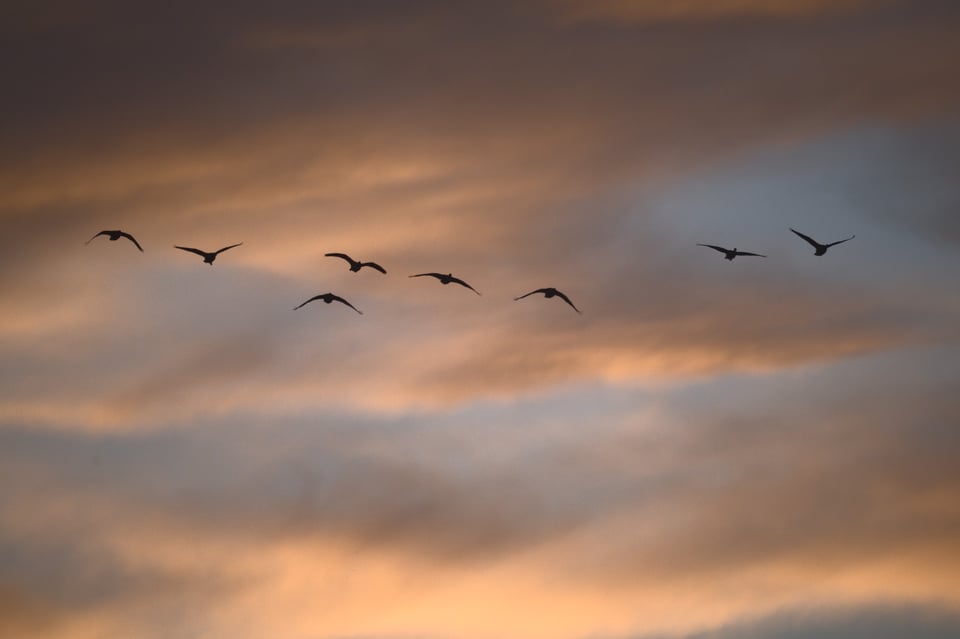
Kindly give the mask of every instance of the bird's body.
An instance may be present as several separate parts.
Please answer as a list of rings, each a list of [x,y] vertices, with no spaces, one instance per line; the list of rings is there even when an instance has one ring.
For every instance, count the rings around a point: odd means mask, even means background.
[[[132,235],[121,230],[102,230],[85,243],[88,244],[94,239],[102,235],[108,236],[110,241],[116,241],[122,237],[127,239],[131,242],[143,253],[143,248]]]
[[[343,253],[326,253],[324,256],[341,258],[349,263],[350,271],[357,272],[364,267],[370,267],[384,274],[388,272],[381,266],[374,262],[364,262],[358,261]]]
[[[335,301],[339,302],[349,307],[358,313],[363,314],[360,310],[355,307],[349,302],[343,298],[331,293],[326,293],[317,295],[305,301],[292,310],[296,310],[311,302],[318,300],[323,300],[327,305]]]
[[[177,246],[175,244],[174,248],[193,253],[202,257],[204,262],[209,265],[213,265],[213,262],[220,253],[243,244],[242,242],[224,247],[214,252],[208,252],[198,249],[189,247]]]
[[[698,246],[702,246],[711,248],[719,252],[724,253],[724,259],[731,261],[739,256],[747,256],[768,257],[765,255],[750,252],[740,251],[736,248],[732,249],[728,249],[720,246],[707,244],[702,244],[698,243]]]
[[[810,237],[791,228],[789,230],[815,248],[815,256],[821,256],[825,254],[830,247],[846,242],[852,239],[854,239],[855,235],[849,237],[841,240],[826,244],[822,244],[818,242]]]
[[[429,273],[425,273],[410,275],[411,278],[429,276],[438,279],[442,284],[446,285],[451,283],[455,283],[471,290],[480,296],[479,292],[463,280],[453,276],[449,273],[445,274],[431,272]]]
[[[537,293],[543,293],[546,299],[557,297],[563,300],[575,310],[576,312],[581,313],[581,312],[566,295],[555,288],[548,287],[546,288],[540,288],[515,298],[513,299],[516,301]]]

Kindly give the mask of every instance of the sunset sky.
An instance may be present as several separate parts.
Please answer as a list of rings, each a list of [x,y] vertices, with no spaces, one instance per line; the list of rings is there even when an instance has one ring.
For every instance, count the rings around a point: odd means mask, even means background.
[[[0,8],[0,630],[5,639],[956,639],[960,627],[960,3],[950,0],[371,0],[160,2],[15,0]],[[381,263],[389,273],[351,272],[333,251]],[[483,294],[407,275],[429,271],[455,274]],[[857,236],[818,258],[790,227],[826,242]],[[210,267],[173,244],[211,250],[240,242]],[[539,287],[558,287],[584,312],[543,296],[512,299]],[[364,312],[336,304],[295,305],[330,290]],[[769,255],[727,260],[701,242]],[[128,230],[142,245],[96,237],[104,228]]]

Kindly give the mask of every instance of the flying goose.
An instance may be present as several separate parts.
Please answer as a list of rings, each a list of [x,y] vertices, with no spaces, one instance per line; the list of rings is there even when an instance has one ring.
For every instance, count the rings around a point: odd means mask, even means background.
[[[458,278],[452,276],[452,274],[444,274],[431,272],[429,273],[425,273],[410,275],[410,278],[428,276],[433,277],[439,280],[442,284],[446,285],[451,283],[455,283],[467,288],[479,295],[481,294],[466,282]]]
[[[94,239],[99,236],[104,235],[108,236],[110,241],[116,241],[122,237],[127,239],[133,243],[141,252],[143,252],[143,248],[132,235],[121,230],[102,230],[89,239],[85,244],[89,244]]]
[[[348,306],[360,314],[364,314],[346,300],[332,293],[326,293],[324,294],[317,295],[305,301],[292,310],[296,310],[315,300],[321,300],[328,304],[336,301]]]
[[[175,245],[174,248],[193,253],[203,257],[203,261],[209,265],[213,265],[213,262],[220,253],[238,246],[242,245],[243,242],[224,247],[214,252],[207,252],[194,248],[179,246]]]
[[[845,239],[826,244],[822,244],[802,233],[791,228],[789,229],[798,236],[814,247],[816,256],[821,256],[825,254],[830,247],[846,242],[854,238],[855,234]]]
[[[576,312],[581,313],[581,312],[566,295],[555,288],[548,287],[546,288],[541,288],[515,298],[514,301],[517,301],[537,293],[543,293],[546,299],[549,299],[555,297],[559,297],[572,307]]]
[[[374,262],[363,262],[352,259],[350,256],[342,253],[326,253],[325,256],[332,257],[338,257],[348,262],[349,264],[350,271],[357,272],[364,267],[370,267],[386,275],[387,271],[381,266]]]
[[[751,256],[766,257],[768,256],[750,252],[740,251],[737,248],[729,249],[719,246],[707,244],[702,244],[698,243],[697,245],[711,248],[717,251],[724,253],[725,257],[724,259],[731,261],[738,256]]]

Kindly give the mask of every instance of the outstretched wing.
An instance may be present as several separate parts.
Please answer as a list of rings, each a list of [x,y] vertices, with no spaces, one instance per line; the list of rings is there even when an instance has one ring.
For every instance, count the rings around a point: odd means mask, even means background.
[[[325,256],[331,257],[335,257],[340,258],[346,261],[352,266],[354,261],[351,257],[345,254],[341,253],[326,253]]]
[[[561,298],[577,312],[582,313],[572,302],[565,294],[559,291],[555,291],[555,295]]]
[[[738,251],[734,254],[737,256],[755,256],[762,257],[766,258],[768,256],[764,255],[750,252]]]
[[[369,267],[374,269],[384,274],[387,274],[387,272],[382,266],[377,263],[373,262],[361,262],[359,267]]]
[[[318,299],[322,299],[323,298],[325,294],[321,294],[310,298],[294,308],[293,310],[297,310],[302,307],[309,303]]]
[[[360,310],[355,307],[346,300],[336,295],[331,295],[331,299],[339,302],[348,306],[360,314],[364,314]]]
[[[701,246],[708,247],[725,254],[729,253],[729,249],[716,245],[704,244],[699,243],[696,245]]]
[[[528,293],[515,298],[514,297],[514,301],[519,301],[517,300],[523,299],[531,295],[538,293],[546,293],[546,289],[542,288],[541,289],[537,289]]]
[[[109,231],[103,230],[96,234],[84,243],[88,244],[94,239],[102,235],[109,235]]]
[[[434,277],[438,279],[442,279],[443,275],[442,274],[430,272],[431,273],[423,273],[411,275],[409,276],[410,278],[428,276]]]
[[[235,244],[224,247],[218,250],[213,253],[214,255],[218,255],[223,252],[241,245],[244,243],[242,242]]]
[[[143,248],[131,234],[124,232],[120,232],[120,236],[125,238],[132,242],[141,252],[143,252]]]
[[[825,245],[828,247],[831,247],[846,242],[855,238],[855,235],[851,235],[853,236]]]
[[[209,254],[196,248],[186,247],[174,245],[174,249],[175,248],[189,252],[193,253],[202,257],[206,258]]]
[[[481,295],[477,290],[464,281],[458,278],[454,277],[450,277],[450,282],[456,283],[469,289],[476,293],[477,295]]]
[[[792,228],[789,230],[815,248],[819,249],[822,245],[815,240],[808,236]]]

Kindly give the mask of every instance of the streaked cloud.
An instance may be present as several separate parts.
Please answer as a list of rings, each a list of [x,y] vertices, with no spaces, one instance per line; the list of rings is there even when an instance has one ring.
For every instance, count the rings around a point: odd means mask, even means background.
[[[925,351],[906,358],[925,377],[910,381],[887,365],[895,356],[874,360],[870,376],[856,362],[796,374],[700,383],[666,392],[586,388],[508,406],[489,405],[433,417],[364,420],[328,414],[306,420],[229,418],[206,424],[193,421],[145,435],[87,435],[4,428],[4,467],[21,479],[4,485],[4,538],[20,541],[19,583],[43,602],[48,579],[91,596],[89,582],[59,580],[49,548],[71,549],[98,565],[137,566],[135,573],[98,576],[125,592],[146,587],[158,606],[183,606],[192,622],[220,632],[239,631],[213,610],[239,610],[253,595],[271,603],[256,612],[257,628],[290,628],[290,636],[384,631],[370,607],[381,607],[405,634],[454,634],[481,637],[497,634],[484,611],[515,598],[528,602],[570,601],[570,614],[529,624],[517,636],[580,636],[599,612],[624,633],[638,626],[670,634],[804,604],[816,582],[816,601],[855,605],[870,600],[949,600],[954,571],[953,534],[959,514],[953,501],[960,480],[954,468],[956,439],[945,424],[954,423],[958,407],[941,392],[956,373],[952,354]],[[302,599],[316,596],[320,587],[338,612],[280,621]],[[431,613],[464,592],[472,592],[476,608],[456,607],[458,621]],[[125,616],[125,603],[104,590],[102,597],[78,607],[108,605],[104,614]],[[183,585],[194,583],[217,607],[182,602]],[[924,407],[931,420],[916,421],[917,407]],[[149,619],[134,631],[151,637]],[[754,396],[749,406],[740,402],[745,390]]]
[[[916,236],[902,236],[905,219],[873,207],[903,147],[928,160],[925,196],[930,211],[946,211],[957,194],[942,164],[933,161],[933,134],[880,129],[747,156],[721,170],[701,170],[673,183],[609,188],[594,214],[581,218],[579,198],[507,223],[494,214],[486,231],[465,233],[462,220],[428,208],[422,219],[439,221],[441,242],[431,237],[430,226],[373,211],[358,231],[342,221],[315,238],[295,231],[304,214],[292,206],[286,216],[235,215],[234,222],[266,234],[194,232],[195,244],[248,240],[211,268],[169,247],[184,240],[169,232],[141,255],[120,245],[75,243],[60,258],[92,270],[84,277],[73,271],[69,288],[55,269],[45,268],[11,290],[19,301],[4,315],[12,330],[19,326],[19,347],[10,347],[10,386],[3,409],[5,416],[56,423],[126,424],[134,414],[151,424],[208,411],[221,414],[256,406],[272,411],[332,404],[367,411],[444,408],[488,398],[511,399],[558,384],[689,378],[731,371],[759,372],[953,339],[958,309],[949,292],[956,265],[938,239],[932,247],[926,240],[939,226],[915,220]],[[857,240],[820,260],[785,229],[799,220],[814,234],[861,232]],[[727,262],[695,242],[734,243],[745,239],[773,257],[754,266]],[[391,275],[349,273],[340,262],[321,256],[327,250],[359,251],[386,264]],[[452,269],[486,294],[481,298],[404,275],[431,269]],[[345,316],[332,307],[290,308],[326,289],[340,291],[367,312],[363,317]],[[513,296],[543,285],[561,285],[586,312],[582,317],[543,298],[512,303]],[[472,208],[471,180],[432,188],[460,194]],[[24,322],[20,311],[40,301],[49,320]],[[489,200],[496,210],[509,211],[513,193]],[[45,384],[70,379],[52,396]],[[890,181],[891,202],[901,191]],[[904,281],[923,282],[901,290]],[[771,223],[771,211],[785,214]]]
[[[719,630],[685,635],[685,639],[723,639],[727,637],[736,637],[746,639],[795,639],[812,636],[842,639],[914,637],[925,639],[944,639],[955,636],[960,629],[960,621],[955,612],[934,607],[912,606],[907,605],[889,606],[876,605],[849,609],[804,609],[781,612],[766,618],[729,626]]]
[[[958,519],[957,406],[957,163],[956,6],[937,0],[914,2],[488,2],[213,4],[189,11],[106,2],[86,8],[23,6],[2,9],[6,114],[0,125],[0,470],[0,633],[68,639],[109,636],[218,637],[687,638],[901,635],[935,638],[955,630]],[[822,259],[789,233],[790,226],[824,239],[858,236]],[[210,268],[172,244],[213,248],[244,241]],[[328,250],[376,260],[390,273],[350,273]],[[454,272],[484,295],[406,276],[423,271]],[[103,227],[131,230],[147,251],[104,240],[82,244]],[[768,253],[768,259],[724,261],[701,241]],[[513,297],[546,285],[568,292],[584,314],[553,300]],[[351,299],[365,315],[332,305],[293,306],[327,290]]]
[[[722,18],[759,16],[773,18],[792,18],[840,13],[859,10],[874,10],[896,4],[896,0],[843,0],[830,2],[826,0],[783,0],[772,2],[761,0],[681,0],[673,2],[664,2],[656,0],[601,0],[593,2],[578,0],[545,0],[555,4],[570,18],[600,20],[624,20],[632,22],[647,22],[667,20],[708,20]]]

